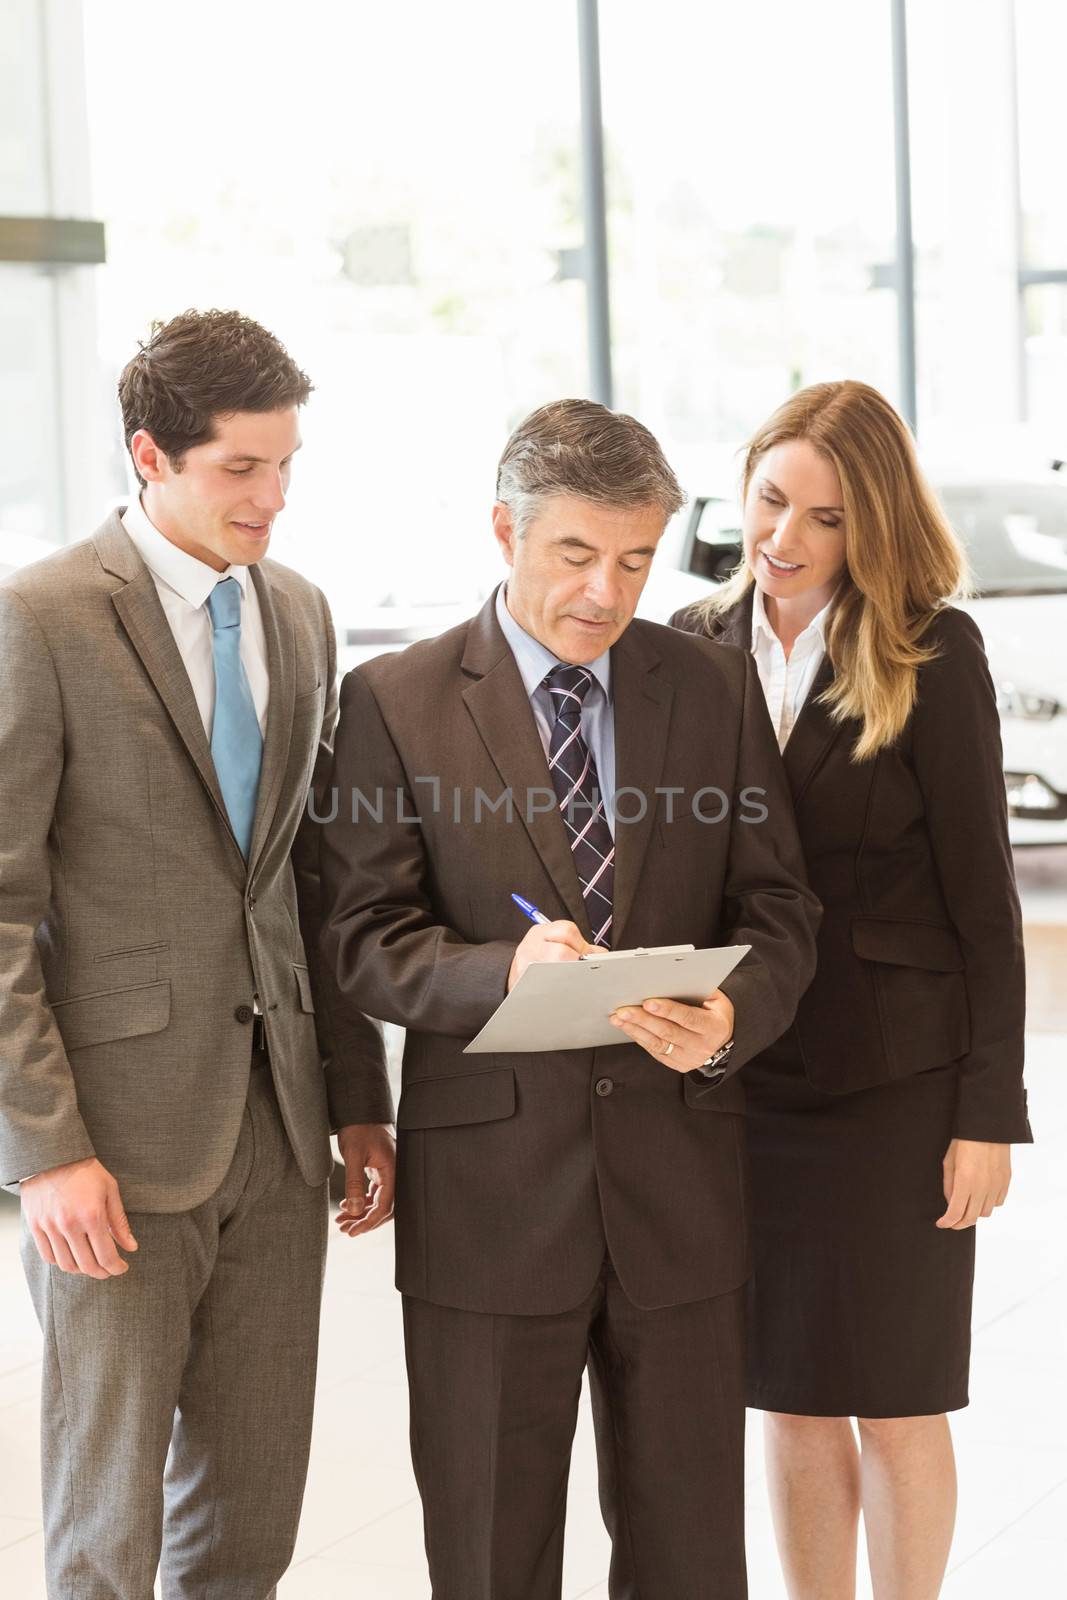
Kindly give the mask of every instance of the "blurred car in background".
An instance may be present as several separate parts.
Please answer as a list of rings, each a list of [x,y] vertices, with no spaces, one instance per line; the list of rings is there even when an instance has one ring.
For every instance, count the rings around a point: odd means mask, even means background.
[[[56,550],[56,546],[41,539],[0,527],[0,579],[23,567],[45,558]]]
[[[973,616],[982,631],[999,702],[1012,843],[1017,846],[1067,844],[1067,483],[1050,473],[1045,477],[1014,481],[953,478],[933,482],[950,521],[965,546],[971,563],[974,594],[960,605]],[[646,590],[640,614],[664,619],[664,600],[672,607],[698,600],[733,571],[741,557],[740,510],[728,496],[703,496],[692,501],[681,537],[677,572],[669,580],[669,596]]]

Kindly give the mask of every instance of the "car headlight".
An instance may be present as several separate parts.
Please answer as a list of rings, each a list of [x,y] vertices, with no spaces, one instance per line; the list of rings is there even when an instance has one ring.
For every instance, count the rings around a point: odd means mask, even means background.
[[[1010,716],[1026,720],[1050,720],[1061,712],[1062,707],[1056,699],[1020,689],[1011,683],[999,683],[996,688],[998,709],[1002,716]]]
[[[1062,797],[1036,774],[1005,771],[1005,779],[1009,809],[1013,815],[1034,818],[1061,812],[1064,804]]]

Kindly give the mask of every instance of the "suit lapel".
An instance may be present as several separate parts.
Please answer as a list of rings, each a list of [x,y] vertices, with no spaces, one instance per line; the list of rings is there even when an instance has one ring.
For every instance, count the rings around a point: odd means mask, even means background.
[[[795,805],[806,789],[838,735],[844,733],[849,725],[833,722],[825,705],[818,704],[819,698],[833,681],[834,673],[829,657],[824,656],[786,744],[782,757]],[[751,651],[753,591],[752,586],[738,603],[716,620],[712,638]]]
[[[556,794],[533,713],[516,661],[496,621],[494,596],[471,624],[461,669],[471,680],[463,690],[463,699],[504,786],[513,797],[515,815],[521,820],[570,916],[589,939],[591,935],[587,913],[565,828],[556,803],[547,809],[547,795]],[[535,805],[545,804],[545,810],[532,811],[530,797]]]
[[[832,721],[827,707],[818,703],[820,695],[833,683],[834,673],[829,657],[824,656],[783,751],[783,760],[794,802],[798,802],[836,738],[849,726]]]
[[[753,585],[748,590],[739,602],[716,618],[713,624],[712,636],[718,642],[727,643],[751,652],[752,638]]]
[[[256,810],[248,865],[250,876],[265,845],[279,803],[281,787],[288,760],[292,732],[295,695],[295,634],[290,604],[284,592],[273,584],[265,571],[254,565],[249,570],[258,597],[266,642],[270,690],[266,730]]]
[[[111,595],[112,602],[124,629],[140,659],[208,793],[233,846],[233,864],[244,880],[245,864],[230,824],[216,775],[205,730],[188,676],[158,596],[154,579],[125,532],[117,511],[93,539],[104,569],[125,581]]]
[[[645,855],[656,824],[658,786],[662,776],[668,738],[673,688],[653,673],[661,658],[647,639],[633,622],[611,651],[616,761],[616,792],[625,791],[617,805],[615,828],[616,853],[613,901],[612,946],[620,949],[623,930],[632,906]],[[619,820],[619,810],[624,817],[634,817],[632,821]]]

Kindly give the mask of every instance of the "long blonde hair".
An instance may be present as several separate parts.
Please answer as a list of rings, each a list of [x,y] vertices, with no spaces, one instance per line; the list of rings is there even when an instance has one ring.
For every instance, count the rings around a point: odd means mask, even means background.
[[[922,642],[937,611],[969,589],[967,557],[920,469],[910,431],[886,399],[871,386],[851,380],[812,385],[794,394],[757,430],[747,446],[742,477],[743,501],[759,461],[775,445],[803,439],[836,468],[843,497],[846,564],[828,627],[827,646],[836,676],[821,698],[837,724],[853,717],[863,724],[852,757],[861,762],[893,742],[905,727],[916,700],[918,668],[938,655],[937,648]],[[755,581],[746,561],[700,607],[705,625],[740,601]]]

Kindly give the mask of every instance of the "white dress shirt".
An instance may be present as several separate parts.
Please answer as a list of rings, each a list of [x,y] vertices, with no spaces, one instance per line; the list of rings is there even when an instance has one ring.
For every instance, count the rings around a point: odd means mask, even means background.
[[[139,499],[133,500],[122,515],[122,523],[150,571],[190,682],[209,741],[213,722],[215,694],[213,628],[206,602],[217,583],[230,576],[236,580],[242,593],[240,655],[252,693],[261,731],[265,734],[269,699],[269,676],[265,635],[257,592],[247,566],[231,566],[221,573],[176,546],[153,525]]]
[[[592,754],[609,828],[614,836],[615,746],[610,651],[606,651],[586,666],[594,679],[582,705],[581,722],[582,737]],[[519,668],[546,756],[549,752],[556,718],[555,706],[543,680],[550,670],[561,663],[558,657],[520,626],[506,605],[506,584],[500,584],[496,596],[496,616]]]
[[[826,632],[834,598],[818,613],[796,639],[787,660],[783,647],[768,620],[761,591],[753,585],[751,648],[780,750],[784,749],[826,652]]]

